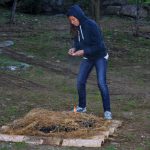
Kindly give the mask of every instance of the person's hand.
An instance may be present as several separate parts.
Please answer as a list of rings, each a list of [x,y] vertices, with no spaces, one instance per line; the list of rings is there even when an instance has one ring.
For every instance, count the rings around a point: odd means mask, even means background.
[[[84,54],[84,50],[80,50],[76,51],[76,52],[71,55],[73,56],[83,56]]]
[[[75,51],[75,48],[71,48],[70,50],[69,48],[68,54],[72,56]]]

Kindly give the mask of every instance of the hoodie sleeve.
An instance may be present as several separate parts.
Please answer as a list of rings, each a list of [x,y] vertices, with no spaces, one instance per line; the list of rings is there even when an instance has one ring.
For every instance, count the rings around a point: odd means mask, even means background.
[[[75,36],[74,39],[74,47],[76,51],[80,49],[80,48],[78,40],[78,36]]]
[[[96,24],[97,23],[92,23],[94,24],[91,24],[87,27],[86,28],[87,31],[86,31],[89,35],[90,33],[90,42],[88,46],[84,48],[85,57],[86,56],[90,56],[95,55],[99,53],[101,53],[101,49],[103,51],[102,49],[106,48],[105,47],[103,39],[102,33],[100,29]]]

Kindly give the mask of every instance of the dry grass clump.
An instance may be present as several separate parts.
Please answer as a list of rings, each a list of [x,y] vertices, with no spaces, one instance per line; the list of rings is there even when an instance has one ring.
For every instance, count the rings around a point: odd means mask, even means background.
[[[27,135],[48,136],[52,136],[66,138],[70,138],[81,137],[83,138],[89,136],[95,135],[98,131],[102,131],[107,130],[108,125],[109,127],[110,122],[103,120],[103,119],[90,114],[83,113],[65,112],[59,112],[49,111],[45,109],[33,109],[22,118],[20,119],[15,120],[13,123],[9,124],[6,129],[1,131],[1,132],[6,134],[23,135]]]

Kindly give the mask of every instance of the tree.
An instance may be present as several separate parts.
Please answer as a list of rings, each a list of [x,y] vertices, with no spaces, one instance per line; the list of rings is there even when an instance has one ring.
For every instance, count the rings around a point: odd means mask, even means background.
[[[142,0],[136,0],[136,9],[137,7],[136,12],[135,25],[135,33],[134,34],[136,37],[139,36],[139,28],[140,14],[140,9],[142,6],[142,4],[146,1]]]
[[[11,24],[15,22],[15,16],[17,4],[18,0],[14,0],[11,12],[10,22]]]
[[[101,2],[100,4],[101,0],[91,0],[91,9],[90,9],[93,20],[94,18],[97,23],[98,23],[100,18],[100,6]]]

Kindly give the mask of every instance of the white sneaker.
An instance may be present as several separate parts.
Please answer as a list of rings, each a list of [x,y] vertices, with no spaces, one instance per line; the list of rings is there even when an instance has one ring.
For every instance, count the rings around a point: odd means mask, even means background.
[[[109,120],[113,119],[112,118],[112,113],[109,111],[105,111],[104,114],[104,119]]]
[[[76,111],[77,112],[85,113],[87,111],[85,106],[85,108],[84,108],[77,106]],[[74,109],[71,111],[74,112]]]

